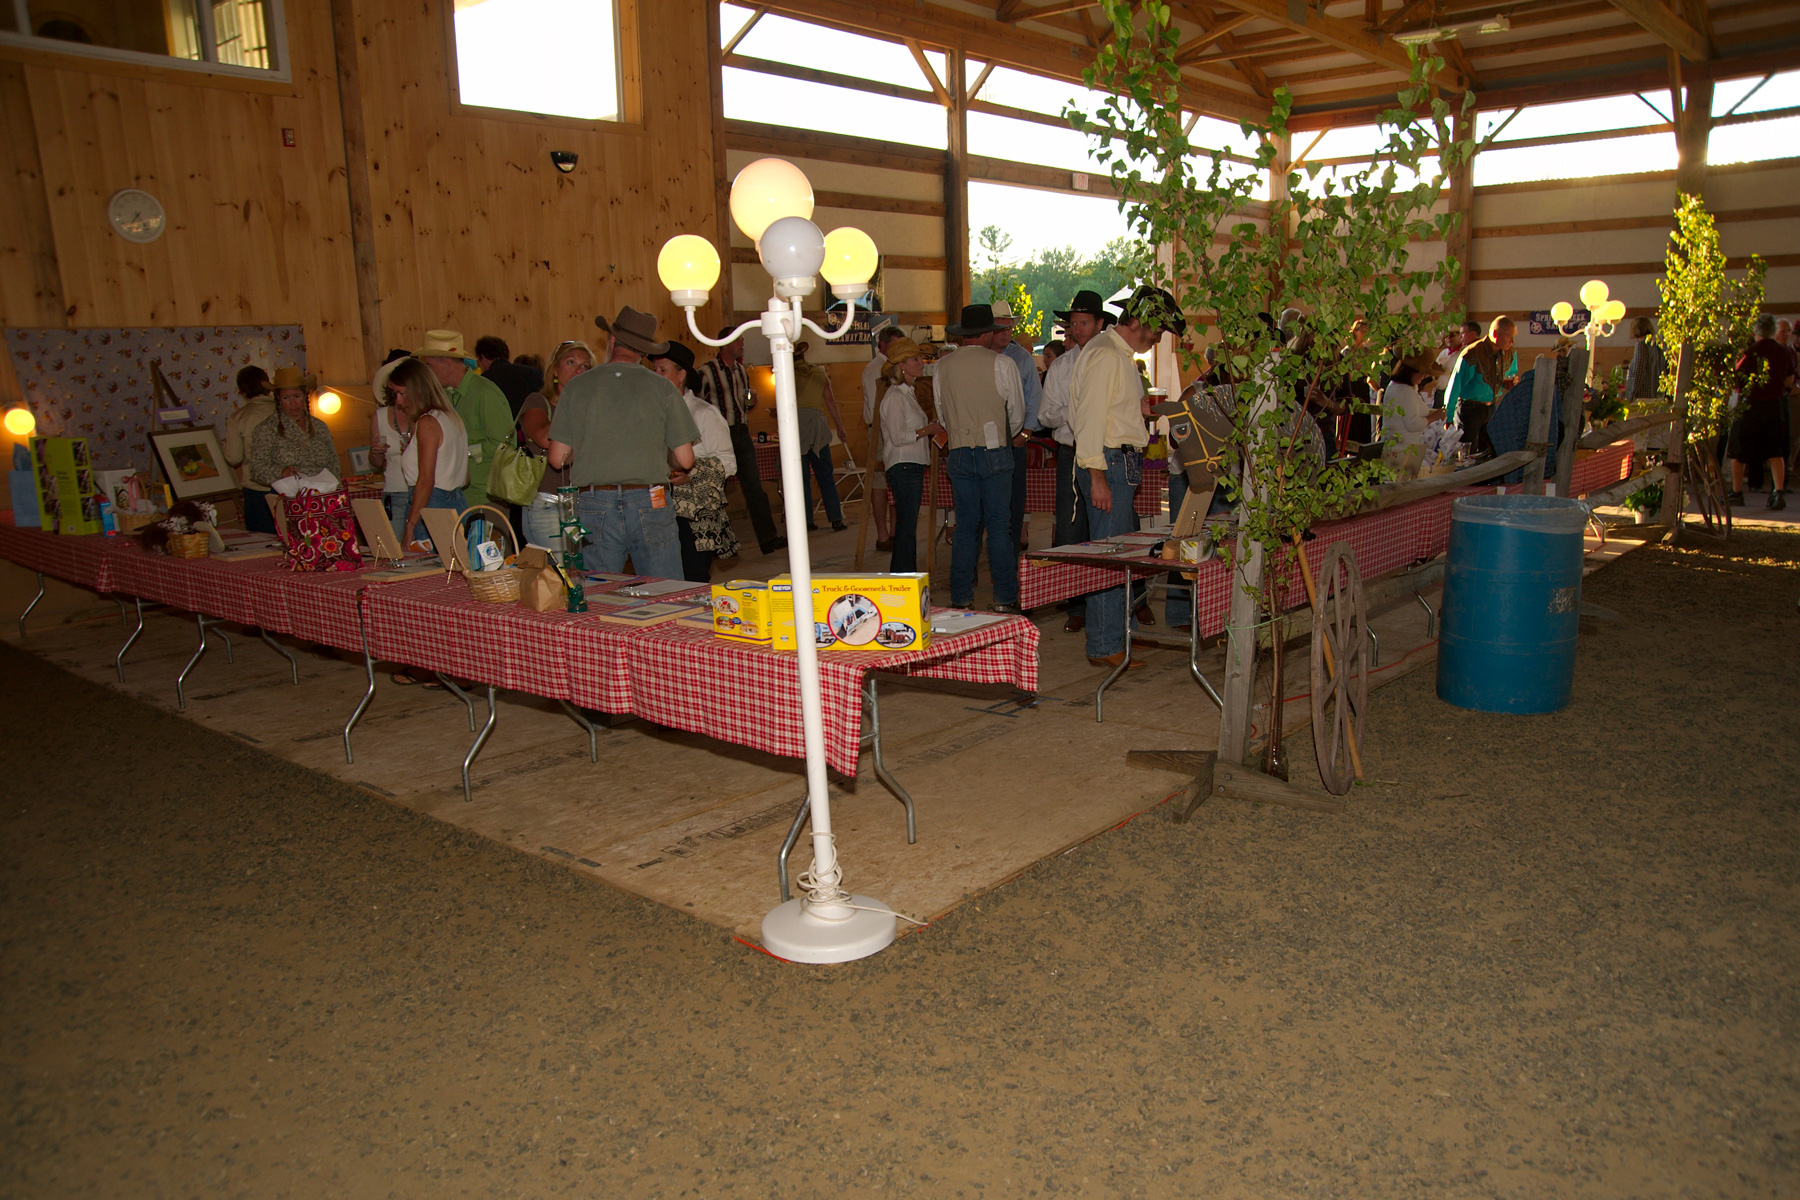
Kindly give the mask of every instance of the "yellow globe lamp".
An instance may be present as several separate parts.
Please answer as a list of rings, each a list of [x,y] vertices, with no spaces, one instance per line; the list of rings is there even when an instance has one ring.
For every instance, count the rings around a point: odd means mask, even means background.
[[[342,399],[338,393],[329,389],[322,392],[317,399],[317,408],[322,415],[329,416],[334,415],[342,409]]]
[[[660,251],[657,266],[659,278],[671,294],[673,302],[677,307],[693,308],[706,304],[709,293],[721,275],[721,259],[715,247],[706,238],[696,235],[683,234],[669,239]]]
[[[1609,287],[1603,280],[1590,280],[1582,286],[1579,294],[1582,302],[1591,312],[1597,315],[1601,307],[1607,302],[1609,295]]]
[[[26,407],[19,405],[8,410],[4,417],[4,426],[7,432],[17,438],[29,437],[36,431],[36,422],[34,414]]]
[[[1573,307],[1568,301],[1554,303],[1551,313],[1552,319],[1558,325],[1566,325],[1573,317]]]
[[[1623,319],[1627,310],[1623,302],[1617,299],[1610,299],[1604,305],[1600,314],[1600,319],[1605,322],[1615,324]]]
[[[741,231],[753,241],[759,241],[770,224],[783,217],[796,216],[810,219],[814,206],[812,187],[805,174],[792,163],[776,158],[764,158],[753,161],[741,170],[734,179],[729,204],[733,220]]]
[[[865,294],[878,264],[878,251],[873,239],[863,231],[854,227],[838,227],[825,235],[825,257],[820,273],[832,287],[834,295],[846,300],[855,299]]]

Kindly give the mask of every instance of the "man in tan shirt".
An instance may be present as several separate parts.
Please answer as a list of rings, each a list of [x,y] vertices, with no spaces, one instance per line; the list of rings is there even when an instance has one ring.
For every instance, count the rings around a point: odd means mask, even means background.
[[[1013,455],[1011,440],[1023,427],[1025,412],[1022,386],[1017,367],[1001,352],[1011,332],[997,325],[990,305],[969,305],[948,332],[962,337],[962,348],[938,360],[932,377],[938,417],[947,432],[947,462],[957,520],[951,567],[951,606],[972,606],[981,538],[986,535],[994,612],[1017,612],[1019,595],[1016,552],[1010,531]]]
[[[1070,423],[1075,435],[1075,481],[1087,510],[1090,537],[1097,540],[1132,530],[1135,493],[1141,479],[1143,450],[1149,438],[1142,404],[1145,393],[1135,356],[1149,352],[1167,331],[1181,337],[1187,326],[1173,297],[1166,290],[1142,285],[1124,305],[1120,322],[1087,341],[1076,364],[1070,399]],[[1086,629],[1088,658],[1093,665],[1118,666],[1124,659],[1125,615],[1123,586],[1094,593],[1087,598]]]

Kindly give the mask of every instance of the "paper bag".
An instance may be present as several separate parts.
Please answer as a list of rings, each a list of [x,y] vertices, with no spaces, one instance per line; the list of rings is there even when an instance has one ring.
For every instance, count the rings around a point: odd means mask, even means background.
[[[520,582],[520,605],[530,610],[541,612],[565,611],[567,604],[567,586],[562,574],[553,563],[548,553],[538,547],[528,546],[514,558],[514,569],[518,571]]]

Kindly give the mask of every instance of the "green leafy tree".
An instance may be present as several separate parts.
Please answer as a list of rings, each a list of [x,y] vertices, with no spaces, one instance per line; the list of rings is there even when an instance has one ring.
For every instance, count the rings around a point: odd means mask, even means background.
[[[1713,439],[1723,430],[1730,396],[1736,386],[1735,363],[1742,352],[1754,339],[1753,324],[1764,303],[1766,264],[1760,256],[1753,256],[1740,279],[1727,276],[1727,259],[1721,249],[1715,221],[1700,197],[1683,194],[1674,212],[1676,225],[1666,252],[1664,276],[1657,281],[1661,301],[1657,335],[1667,352],[1666,373],[1661,381],[1663,395],[1676,396],[1679,353],[1686,346],[1691,366],[1690,378],[1680,397],[1686,409],[1686,431],[1691,442]]]
[[[1286,142],[1293,97],[1277,88],[1268,120],[1240,125],[1260,145],[1250,171],[1224,153],[1194,145],[1186,133],[1177,50],[1180,37],[1167,0],[1103,0],[1114,34],[1085,75],[1089,86],[1110,94],[1093,113],[1065,110],[1070,125],[1096,137],[1095,157],[1108,164],[1125,214],[1140,244],[1170,248],[1162,262],[1146,261],[1143,276],[1172,291],[1198,339],[1217,340],[1226,370],[1239,381],[1232,451],[1242,470],[1227,485],[1240,509],[1240,538],[1253,552],[1239,556],[1240,584],[1279,622],[1282,569],[1292,546],[1315,521],[1354,509],[1384,476],[1378,463],[1325,469],[1310,455],[1311,424],[1297,400],[1332,393],[1347,379],[1373,377],[1400,351],[1427,347],[1431,292],[1452,286],[1462,266],[1449,258],[1431,267],[1412,268],[1407,251],[1411,240],[1443,237],[1458,217],[1432,212],[1451,171],[1470,160],[1475,146],[1453,134],[1457,112],[1431,86],[1442,59],[1418,59],[1395,107],[1380,116],[1386,142],[1363,166],[1286,172],[1273,191],[1266,223],[1249,215],[1256,179],[1275,166]],[[1275,559],[1269,585],[1257,586],[1245,568],[1262,550]],[[1365,345],[1347,348],[1349,326],[1359,315],[1372,323]],[[1291,306],[1300,313],[1284,330],[1262,316]],[[1192,340],[1180,349],[1184,368],[1197,370],[1199,352]],[[1279,649],[1270,682],[1280,695]],[[1475,97],[1465,95],[1461,112],[1469,113]]]

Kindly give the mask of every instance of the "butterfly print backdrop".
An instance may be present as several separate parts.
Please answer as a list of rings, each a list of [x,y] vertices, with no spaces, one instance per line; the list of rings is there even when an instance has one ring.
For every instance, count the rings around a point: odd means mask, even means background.
[[[225,421],[238,402],[233,381],[240,368],[255,363],[271,373],[279,366],[305,366],[305,352],[302,326],[255,326],[91,329],[6,329],[6,341],[23,395],[38,418],[40,434],[88,438],[96,468],[104,470],[150,469],[148,438],[153,426],[153,360],[157,360],[180,402],[189,407],[197,424],[215,426],[222,438]]]

